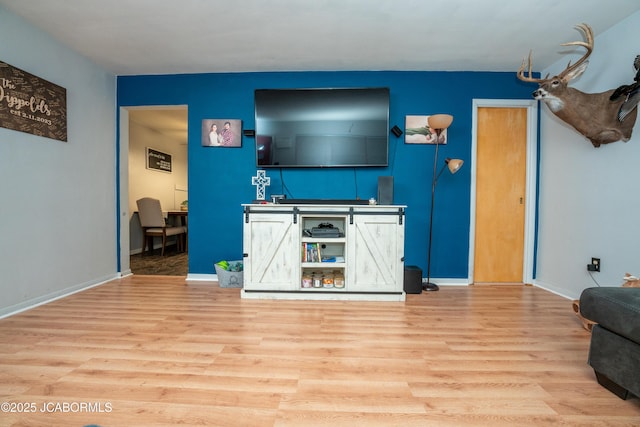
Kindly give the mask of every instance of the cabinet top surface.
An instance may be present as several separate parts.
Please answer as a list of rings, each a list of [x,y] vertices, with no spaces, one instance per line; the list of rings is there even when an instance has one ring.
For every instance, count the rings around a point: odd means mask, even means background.
[[[249,207],[252,209],[267,209],[271,210],[276,209],[285,211],[293,209],[294,207],[300,211],[309,210],[327,209],[338,210],[343,210],[351,208],[358,210],[392,209],[396,210],[400,208],[406,208],[406,205],[361,205],[337,204],[276,204],[268,202],[266,203],[257,204],[253,203],[245,204],[240,205],[244,207]]]

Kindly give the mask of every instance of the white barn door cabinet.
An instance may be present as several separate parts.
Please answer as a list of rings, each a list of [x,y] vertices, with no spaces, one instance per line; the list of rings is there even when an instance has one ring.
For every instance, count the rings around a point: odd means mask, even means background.
[[[404,261],[404,236],[405,206],[388,205],[301,205],[251,204],[243,206],[244,225],[243,230],[244,286],[242,292],[242,298],[390,300],[402,301],[406,298],[403,289]]]

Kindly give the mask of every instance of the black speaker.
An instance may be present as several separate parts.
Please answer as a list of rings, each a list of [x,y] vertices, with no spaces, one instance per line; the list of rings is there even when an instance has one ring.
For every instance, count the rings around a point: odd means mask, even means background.
[[[378,189],[377,204],[384,205],[393,205],[393,176],[378,176]]]
[[[422,293],[422,271],[419,267],[415,266],[405,266],[404,273],[404,289],[405,293],[410,294],[418,294]]]
[[[243,132],[244,136],[249,137],[251,137],[255,136],[255,130],[244,130]]]
[[[400,137],[403,133],[401,129],[396,125],[395,125],[391,128],[391,132],[397,137]]]

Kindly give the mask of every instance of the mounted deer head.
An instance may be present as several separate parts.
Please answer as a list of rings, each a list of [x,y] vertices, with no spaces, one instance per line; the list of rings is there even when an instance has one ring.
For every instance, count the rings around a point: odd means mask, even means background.
[[[618,120],[618,113],[626,100],[624,96],[611,100],[614,89],[601,93],[585,93],[568,86],[569,82],[583,73],[588,65],[587,59],[593,51],[594,41],[593,32],[587,24],[582,24],[575,27],[584,34],[585,41],[576,41],[562,44],[562,46],[578,46],[586,48],[586,53],[572,65],[570,61],[568,65],[559,75],[550,78],[546,77],[542,79],[532,77],[532,53],[528,58],[528,75],[525,75],[525,59],[518,71],[517,76],[521,81],[539,83],[539,88],[532,93],[535,99],[544,101],[551,111],[562,120],[570,125],[592,142],[595,147],[620,140],[626,141],[630,139],[637,115],[636,107],[621,120]]]

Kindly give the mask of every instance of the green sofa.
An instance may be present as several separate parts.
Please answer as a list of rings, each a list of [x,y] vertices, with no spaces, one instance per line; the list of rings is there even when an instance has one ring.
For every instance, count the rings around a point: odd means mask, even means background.
[[[593,326],[588,359],[589,365],[594,369],[597,380],[600,384],[624,400],[631,394],[640,397],[640,288],[618,287],[595,287],[585,289],[580,296],[580,312],[583,317],[597,323]]]

